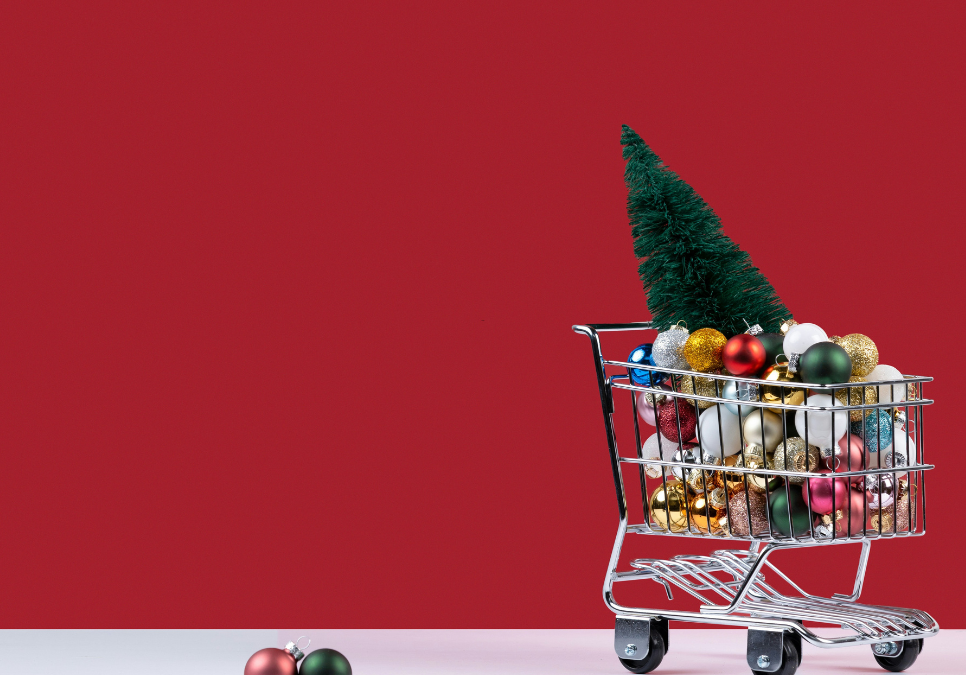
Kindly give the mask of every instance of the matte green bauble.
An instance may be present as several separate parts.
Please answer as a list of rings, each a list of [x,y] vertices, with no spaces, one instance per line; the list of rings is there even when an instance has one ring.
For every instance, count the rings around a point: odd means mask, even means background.
[[[783,352],[783,344],[784,336],[777,333],[761,333],[756,336],[766,349],[766,357],[765,362],[767,367],[775,365],[777,356]]]
[[[800,490],[793,486],[788,490],[787,494],[784,486],[771,494],[769,501],[772,529],[787,537],[791,535],[790,522],[796,536],[808,535],[810,531],[809,527],[811,518],[810,512],[803,498]],[[791,521],[789,521],[789,502],[791,506]]]
[[[848,383],[852,370],[852,364],[851,359],[845,349],[832,342],[818,342],[809,347],[801,356],[798,366],[802,379],[805,383],[824,384]]]
[[[351,675],[352,671],[351,666],[345,656],[335,650],[326,648],[314,651],[304,658],[300,667],[300,675]]]

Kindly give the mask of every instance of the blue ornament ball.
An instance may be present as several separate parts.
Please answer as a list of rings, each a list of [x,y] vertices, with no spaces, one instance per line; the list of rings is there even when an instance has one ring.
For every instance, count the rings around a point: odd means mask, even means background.
[[[628,369],[629,375],[633,384],[644,386],[655,386],[667,379],[668,374],[652,371],[633,369]],[[652,343],[645,343],[635,348],[630,354],[627,360],[630,363],[651,366],[656,366],[652,353]]]
[[[881,449],[888,448],[893,442],[893,423],[892,418],[886,410],[880,409],[866,413],[864,420],[856,420],[851,422],[850,427],[852,434],[859,436],[863,439],[868,452],[877,452]]]

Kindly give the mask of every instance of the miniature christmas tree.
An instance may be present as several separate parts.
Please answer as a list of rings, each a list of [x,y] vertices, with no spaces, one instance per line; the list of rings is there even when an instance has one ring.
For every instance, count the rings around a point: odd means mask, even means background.
[[[777,332],[782,321],[791,316],[768,281],[752,263],[749,255],[722,232],[719,218],[694,189],[667,167],[633,130],[625,125],[622,130],[623,157],[626,161],[625,182],[628,188],[628,213],[633,234],[635,255],[640,259],[639,274],[648,297],[648,306],[655,328],[665,330],[673,323],[683,320],[691,330],[708,327],[718,329],[728,337],[746,331],[746,323],[759,324],[767,332]]]

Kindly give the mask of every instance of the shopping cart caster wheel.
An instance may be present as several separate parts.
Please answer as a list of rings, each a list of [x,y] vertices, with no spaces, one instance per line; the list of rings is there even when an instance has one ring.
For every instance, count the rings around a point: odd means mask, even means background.
[[[907,640],[902,643],[892,642],[878,643],[872,646],[874,658],[883,669],[892,672],[901,672],[912,666],[915,662],[921,650],[921,639]],[[901,646],[901,652],[893,656],[889,654]]]
[[[801,657],[799,643],[790,633],[786,633],[786,639],[783,640],[782,647],[782,655],[781,662],[777,670],[768,670],[770,671],[752,669],[753,675],[794,675],[798,668],[801,662]]]
[[[631,673],[639,674],[648,673],[652,671],[658,667],[662,661],[666,652],[666,648],[663,636],[661,630],[651,629],[649,637],[649,651],[647,655],[644,659],[638,660],[619,658],[621,664]]]

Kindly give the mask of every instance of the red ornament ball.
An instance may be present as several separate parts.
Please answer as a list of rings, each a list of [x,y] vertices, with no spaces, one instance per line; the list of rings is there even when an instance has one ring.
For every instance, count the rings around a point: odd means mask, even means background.
[[[722,352],[722,360],[724,365],[732,375],[740,377],[750,377],[756,375],[765,367],[767,354],[765,347],[757,337],[749,334],[738,334],[727,341]]]
[[[658,429],[664,437],[676,443],[682,441],[689,441],[695,437],[697,422],[697,417],[694,407],[679,400],[677,406],[672,399],[658,407]]]
[[[265,648],[252,655],[245,666],[244,675],[297,675],[297,661],[289,651],[275,648]]]

